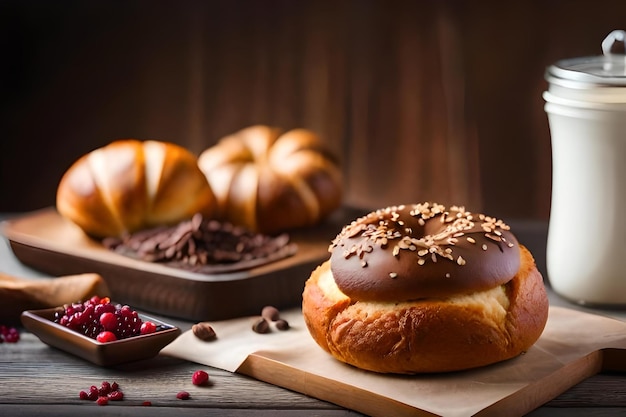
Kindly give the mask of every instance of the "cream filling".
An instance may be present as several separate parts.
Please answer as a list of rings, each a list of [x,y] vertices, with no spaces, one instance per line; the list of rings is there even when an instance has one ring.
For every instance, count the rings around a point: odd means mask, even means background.
[[[398,309],[406,308],[417,307],[424,302],[440,302],[454,305],[461,308],[477,308],[483,311],[484,317],[490,317],[494,322],[503,323],[510,305],[510,301],[508,297],[504,286],[502,285],[488,290],[442,298],[437,299],[433,298],[422,300],[399,302],[383,302],[371,301],[358,303],[362,309],[366,303],[368,310],[385,311],[391,312]],[[330,268],[325,268],[318,281],[318,285],[327,297],[335,301],[341,301],[349,298],[339,288],[336,284]]]

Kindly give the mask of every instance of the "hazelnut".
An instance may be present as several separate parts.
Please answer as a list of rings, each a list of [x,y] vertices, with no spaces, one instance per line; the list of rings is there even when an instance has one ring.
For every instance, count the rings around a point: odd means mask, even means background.
[[[290,328],[289,324],[286,320],[282,319],[280,319],[276,321],[275,325],[278,330],[284,331],[289,329]]]
[[[215,340],[217,337],[215,332],[211,325],[207,322],[200,322],[192,326],[192,331],[195,336],[200,339],[204,341],[208,341]]]
[[[262,309],[261,316],[264,318],[271,321],[276,321],[278,320],[280,315],[279,311],[276,307],[272,306],[266,306]]]
[[[267,333],[270,331],[269,323],[268,322],[265,318],[262,317],[257,320],[253,324],[252,328],[254,332],[262,334]]]

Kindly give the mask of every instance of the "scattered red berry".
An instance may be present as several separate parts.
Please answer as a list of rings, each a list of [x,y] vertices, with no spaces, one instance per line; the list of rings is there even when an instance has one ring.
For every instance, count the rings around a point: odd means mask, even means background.
[[[107,396],[109,400],[114,401],[120,401],[123,399],[124,395],[122,391],[113,391],[109,393],[108,392]]]
[[[184,391],[180,391],[176,396],[177,398],[182,400],[186,400],[190,398],[190,394],[188,392]]]
[[[16,343],[19,341],[20,337],[19,331],[15,328],[4,325],[0,325],[0,343],[6,342],[7,343]]]
[[[192,376],[192,383],[195,385],[199,386],[204,385],[208,382],[209,378],[209,377],[208,373],[202,370],[198,370],[197,372],[196,370]]]
[[[123,392],[119,390],[119,386],[116,382],[110,383],[107,381],[103,381],[99,387],[94,385],[90,386],[89,391],[81,390],[79,393],[79,398],[83,400],[88,400],[93,401],[102,406],[107,405],[109,401],[121,401],[124,397]]]
[[[87,394],[87,399],[93,401],[97,400],[97,399],[99,395],[99,389],[95,386],[91,386],[89,391]]]
[[[101,383],[101,387],[98,390],[98,394],[101,396],[105,396],[110,393],[112,392],[111,385],[108,381],[104,381]]]
[[[153,404],[149,401],[144,401],[143,403],[142,401],[142,406],[150,406]]]

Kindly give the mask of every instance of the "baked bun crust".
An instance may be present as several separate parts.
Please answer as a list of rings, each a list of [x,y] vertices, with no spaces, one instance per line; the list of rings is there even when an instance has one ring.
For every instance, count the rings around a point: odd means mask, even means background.
[[[316,224],[339,206],[342,199],[342,175],[338,165],[314,133],[304,129],[296,129],[285,132],[262,124],[244,129],[224,138],[200,154],[198,164],[208,180],[217,198],[220,218],[231,223],[243,226],[250,230],[269,234]]]
[[[529,251],[509,236],[508,243],[513,243],[515,250],[511,252],[518,257],[517,269],[513,275],[485,289],[482,283],[473,290],[469,284],[465,290],[453,285],[448,293],[444,293],[445,284],[441,284],[438,294],[424,297],[402,296],[392,301],[384,291],[381,300],[376,299],[376,287],[371,285],[372,280],[389,281],[402,277],[391,278],[388,273],[358,265],[357,270],[373,294],[362,296],[368,292],[362,289],[356,292],[360,299],[352,297],[342,290],[333,267],[334,256],[313,271],[305,286],[302,307],[305,322],[314,340],[324,349],[340,361],[374,372],[408,374],[456,371],[483,366],[512,358],[524,352],[534,344],[543,332],[548,317],[548,300],[542,278]],[[429,266],[416,264],[413,273],[404,275],[404,279],[420,282],[420,273]],[[441,257],[437,262],[460,266],[456,261]],[[330,249],[346,253],[335,241]],[[374,245],[367,254],[375,252],[380,248]],[[485,252],[481,246],[477,246],[477,253]],[[393,239],[383,246],[393,246]],[[445,275],[439,278],[445,281]]]
[[[156,226],[175,224],[192,217],[197,212],[211,218],[216,210],[216,200],[208,182],[197,165],[197,158],[183,147],[167,142],[128,139],[115,141],[81,157],[66,171],[59,184],[57,191],[56,206],[59,213],[81,227],[88,235],[98,238],[117,236]]]

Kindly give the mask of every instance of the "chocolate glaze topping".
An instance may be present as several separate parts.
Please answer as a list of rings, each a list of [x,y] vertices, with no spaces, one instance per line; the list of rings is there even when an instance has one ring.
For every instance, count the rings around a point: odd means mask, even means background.
[[[332,273],[339,288],[352,299],[366,301],[404,301],[435,297],[442,297],[490,289],[507,282],[515,276],[520,266],[519,244],[507,225],[500,220],[481,214],[476,214],[466,211],[464,207],[453,206],[448,208],[438,203],[424,203],[389,207],[372,212],[344,227],[330,245]]]

